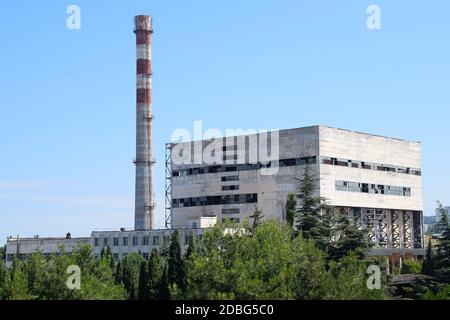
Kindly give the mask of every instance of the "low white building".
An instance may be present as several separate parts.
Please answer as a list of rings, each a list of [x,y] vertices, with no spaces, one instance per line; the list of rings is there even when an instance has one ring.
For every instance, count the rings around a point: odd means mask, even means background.
[[[7,267],[11,267],[15,255],[21,261],[27,259],[32,253],[39,252],[46,256],[54,254],[58,255],[62,252],[69,254],[79,247],[87,244],[91,246],[96,260],[100,257],[102,249],[106,247],[110,247],[115,261],[118,261],[133,252],[141,255],[147,259],[154,248],[160,249],[169,247],[172,235],[175,230],[171,229],[133,230],[128,230],[122,229],[118,231],[93,231],[90,237],[72,238],[69,235],[64,238],[43,238],[37,237],[29,238],[11,237],[7,238],[6,249],[6,261]],[[201,239],[205,230],[215,225],[216,221],[216,217],[212,216],[206,216],[193,219],[190,219],[189,224],[186,228],[178,228],[181,250],[183,251],[187,249],[189,236],[192,234],[195,239]]]
[[[6,263],[7,267],[11,266],[15,256],[22,261],[28,258],[32,253],[39,252],[45,256],[49,256],[53,254],[59,254],[63,252],[70,254],[77,248],[82,245],[91,243],[91,238],[89,237],[71,238],[69,235],[65,237],[47,237],[41,238],[37,236],[31,238],[9,237],[7,238],[6,249]]]

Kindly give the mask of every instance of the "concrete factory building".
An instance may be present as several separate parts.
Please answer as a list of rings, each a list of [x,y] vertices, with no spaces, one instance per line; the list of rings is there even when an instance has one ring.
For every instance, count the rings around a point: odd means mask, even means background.
[[[322,126],[300,128],[206,140],[171,144],[167,145],[167,219],[173,228],[184,227],[190,219],[203,216],[217,216],[219,220],[229,219],[239,223],[251,215],[256,205],[262,211],[266,219],[283,219],[287,193],[296,192],[298,185],[297,177],[301,177],[304,167],[309,164],[318,178],[316,194],[329,200],[331,205],[346,212],[354,218],[359,226],[369,228],[371,241],[375,244],[372,255],[396,255],[419,256],[424,254],[422,212],[421,143]]]

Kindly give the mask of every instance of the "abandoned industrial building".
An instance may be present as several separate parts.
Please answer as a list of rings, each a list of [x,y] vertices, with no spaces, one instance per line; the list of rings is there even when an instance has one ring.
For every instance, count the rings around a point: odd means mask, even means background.
[[[328,199],[329,204],[353,217],[359,227],[370,229],[370,240],[375,245],[370,254],[389,257],[393,260],[424,255],[422,212],[422,192],[421,147],[420,143],[324,126],[314,126],[234,136],[218,139],[170,143],[166,145],[165,172],[165,229],[155,229],[155,204],[153,191],[152,170],[154,163],[152,156],[151,53],[150,38],[153,31],[151,18],[147,16],[136,16],[134,21],[136,38],[136,123],[135,230],[95,231],[85,238],[31,238],[11,237],[7,239],[6,250],[7,266],[11,265],[14,256],[24,259],[37,250],[47,255],[59,253],[62,244],[66,253],[72,252],[80,244],[90,244],[96,257],[105,245],[111,247],[114,259],[119,260],[133,251],[146,256],[152,249],[165,246],[174,229],[180,230],[182,247],[187,244],[187,237],[192,233],[198,238],[218,221],[230,220],[240,224],[251,215],[256,206],[263,211],[265,219],[283,219],[285,205],[288,194],[297,190],[298,182],[295,178],[301,177],[304,167],[310,165],[317,178],[317,195]],[[214,151],[207,157],[202,157],[208,148]],[[183,161],[191,157],[202,161]],[[218,142],[218,148],[209,148]]]
[[[262,210],[266,219],[282,219],[288,193],[297,191],[298,182],[295,178],[301,177],[305,164],[314,169],[317,179],[317,195],[328,199],[330,205],[345,211],[354,218],[358,225],[370,229],[370,239],[376,245],[371,253],[375,255],[397,255],[418,256],[423,255],[421,153],[420,143],[323,126],[313,126],[276,131],[278,142],[267,149],[277,148],[277,158],[263,164],[258,160],[248,163],[252,149],[250,141],[259,141],[259,134],[223,138],[216,151],[224,154],[216,159],[228,159],[216,165],[183,164],[173,160],[173,153],[182,150],[194,152],[193,141],[167,145],[167,204],[168,220],[173,228],[183,227],[192,218],[211,215],[217,216],[219,220],[229,219],[236,222],[241,222],[250,216],[256,206]],[[203,140],[199,150],[205,150],[214,140]],[[268,168],[277,169],[271,172],[260,173]],[[262,144],[256,143],[258,149]]]

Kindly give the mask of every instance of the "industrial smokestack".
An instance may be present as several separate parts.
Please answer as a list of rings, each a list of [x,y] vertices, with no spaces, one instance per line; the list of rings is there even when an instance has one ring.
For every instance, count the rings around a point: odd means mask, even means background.
[[[154,225],[154,207],[155,207],[152,183],[152,166],[154,162],[152,159],[152,118],[151,91],[151,47],[152,21],[150,16],[139,15],[134,18],[135,26],[134,31],[136,35],[136,99],[136,157],[135,161],[136,169],[135,194],[135,230],[153,229]]]

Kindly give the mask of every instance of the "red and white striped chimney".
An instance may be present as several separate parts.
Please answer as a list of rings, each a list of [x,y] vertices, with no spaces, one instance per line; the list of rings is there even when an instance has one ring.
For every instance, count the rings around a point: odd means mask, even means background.
[[[134,17],[136,40],[136,156],[135,163],[136,167],[135,196],[135,230],[153,229],[154,225],[154,210],[155,206],[152,182],[152,167],[153,163],[152,156],[152,125],[151,78],[152,74],[151,65],[151,47],[152,21],[151,16],[139,15]]]

